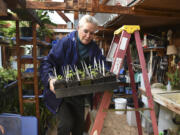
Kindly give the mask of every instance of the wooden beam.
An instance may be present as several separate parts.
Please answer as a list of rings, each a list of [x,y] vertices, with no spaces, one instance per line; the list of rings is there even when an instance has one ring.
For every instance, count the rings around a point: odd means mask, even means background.
[[[66,10],[66,3],[62,2],[48,2],[50,1],[46,2],[32,1],[26,1],[26,8],[35,9],[50,10],[57,10],[55,11],[59,10],[61,11],[64,10],[62,11]]]
[[[7,8],[6,3],[2,0],[0,0],[0,16],[7,16]]]
[[[179,18],[180,16],[180,10],[175,10],[161,9],[154,8],[140,7],[133,7],[132,10],[133,10],[133,14],[141,15],[146,16],[151,16],[164,17],[168,17]]]
[[[50,29],[67,29],[67,25],[65,24],[57,24],[56,26],[50,25],[45,25]]]
[[[20,53],[21,55],[20,50],[20,45],[19,41],[20,43],[20,39],[19,35],[20,37],[19,25],[19,21],[16,21],[16,50],[17,54],[16,52],[17,56],[17,66],[18,72],[17,70],[18,74],[17,78],[18,80],[18,88],[19,102],[20,113],[22,116],[24,112],[23,103],[22,90],[22,86],[21,71],[21,64],[20,60],[21,58]]]
[[[70,19],[63,13],[60,11],[56,11],[62,18],[66,23],[69,22],[71,22],[72,23]]]
[[[103,0],[101,4],[105,5],[106,4],[107,4],[109,0]]]
[[[6,3],[8,8],[13,9],[15,11],[16,8],[17,10],[17,7],[21,7],[22,8],[26,11],[24,12],[27,12],[29,16],[27,17],[30,18],[31,18],[33,22],[34,21],[38,23],[38,24],[42,25],[41,22],[38,17],[36,12],[31,9],[26,9],[26,1],[24,0],[12,0],[14,1],[10,0],[4,0]],[[19,18],[21,17],[20,15]]]
[[[69,4],[69,8],[65,8],[67,7],[67,3],[61,2],[47,2],[31,1],[26,1],[26,8],[35,9],[51,10],[58,10],[62,11],[60,10],[67,11],[83,11],[85,10],[82,10],[78,9],[78,4],[76,3],[71,3],[72,5]],[[113,6],[105,6],[106,9],[108,7],[109,10],[105,11],[107,10],[102,9],[104,5],[101,4],[99,5],[101,9],[100,10],[98,9],[93,9],[93,12],[107,13],[109,13],[107,12],[112,13],[111,8],[114,9],[114,7],[117,11],[121,9],[125,10],[126,9],[130,9],[126,7],[116,6],[117,7]],[[92,9],[91,4],[87,3],[86,9],[85,11],[88,12],[92,12]]]
[[[36,23],[33,22],[32,29],[33,27],[33,51],[32,49],[33,53],[33,58],[34,74],[34,90],[35,100],[36,116],[38,120],[38,129],[40,129],[40,114],[39,103],[39,99],[38,84],[38,71],[37,67],[38,69],[37,65],[38,67],[37,56],[37,37],[36,39],[37,35],[36,28]],[[40,130],[38,130],[38,131],[40,135]]]
[[[134,15],[149,16],[153,16],[162,17],[160,16],[167,17],[171,17],[178,18],[180,17],[180,13],[179,11],[177,12],[169,10],[167,11],[151,10],[143,9],[139,9],[135,7],[124,7],[117,5],[119,6],[111,6],[100,4],[98,9],[93,9],[92,11],[91,5],[87,5],[86,12],[103,13],[110,13],[123,14]],[[80,11],[82,10],[78,9],[78,5],[75,3],[70,6],[69,6],[68,10],[66,7],[66,3],[62,2],[46,2],[30,1],[26,1],[26,8],[35,9],[53,10],[57,10],[72,11]],[[82,11],[84,11],[83,9]]]
[[[72,23],[70,19],[62,12],[60,11],[55,11],[59,14],[60,18],[61,16],[63,20],[67,23],[67,22],[71,22]],[[51,0],[45,0],[51,2],[53,1]]]
[[[60,18],[61,16],[62,18],[66,23],[71,22],[72,23],[70,19],[62,12],[60,11],[55,11],[59,14]],[[53,0],[45,0],[51,2]]]
[[[78,20],[79,18],[79,14],[76,10],[74,13],[74,20]]]
[[[73,28],[76,28],[78,24],[79,14],[77,11],[74,11],[74,23]]]
[[[98,26],[98,30],[101,31],[107,31],[114,32],[114,29],[109,28],[105,28],[102,26]]]
[[[8,8],[16,8],[21,5],[18,5],[18,0],[4,0],[5,4],[6,3]]]
[[[86,1],[84,0],[78,0],[78,9],[81,11],[86,11],[87,5]]]
[[[100,103],[99,109],[98,109],[95,120],[93,124],[93,126],[90,132],[90,135],[100,135],[101,131],[103,127],[104,120],[106,116],[107,112],[106,112],[103,110],[108,109],[111,101],[112,93],[106,92],[104,92],[102,99]]]
[[[104,5],[110,0],[103,0],[101,4]],[[96,13],[91,13],[92,16],[96,15],[94,14]],[[99,3],[98,2],[98,4],[99,4]]]
[[[93,11],[99,8],[99,0],[92,0],[92,5],[91,3],[92,7],[92,11]]]

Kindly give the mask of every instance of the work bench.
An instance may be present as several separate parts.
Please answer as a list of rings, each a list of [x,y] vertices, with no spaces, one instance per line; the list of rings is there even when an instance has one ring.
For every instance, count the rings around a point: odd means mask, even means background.
[[[175,134],[180,127],[179,126],[180,107],[180,90],[173,90],[168,92],[166,89],[155,88],[151,88],[152,96],[153,94],[153,99],[155,104],[154,105],[156,109],[156,114],[158,121],[158,128],[159,132],[164,132],[162,131],[167,130],[171,129]],[[140,89],[142,95],[146,96],[144,90]]]

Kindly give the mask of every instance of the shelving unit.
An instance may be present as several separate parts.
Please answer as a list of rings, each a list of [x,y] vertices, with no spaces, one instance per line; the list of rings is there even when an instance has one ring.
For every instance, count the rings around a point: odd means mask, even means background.
[[[19,34],[20,36],[19,27],[19,21],[16,21],[16,42],[17,60],[18,79],[19,102],[20,114],[23,115],[24,115],[25,110],[24,109],[24,104],[27,103],[31,103],[35,104],[35,108],[36,116],[38,120],[39,126],[40,128],[40,111],[39,98],[43,98],[43,95],[41,95],[41,91],[38,86],[38,75],[39,77],[38,71],[38,67],[42,58],[37,56],[38,45],[37,44],[39,43],[45,45],[48,49],[46,50],[50,49],[50,45],[47,44],[41,41],[36,38],[36,23],[33,22],[33,31],[31,40],[27,41],[21,40]],[[21,52],[20,54],[20,49],[22,45],[24,46],[27,44],[31,44],[33,45],[32,50],[32,56],[23,56]],[[31,85],[33,86],[31,92],[33,94],[29,95],[23,95],[23,93],[25,90],[23,89],[23,85]],[[33,72],[24,72],[25,66],[27,64],[32,64],[33,66]],[[30,91],[28,90],[27,90],[25,91]]]
[[[150,51],[155,52],[160,56],[164,56],[166,51],[166,48],[164,47],[149,47],[147,48],[143,48],[143,51],[146,52],[152,52]]]
[[[19,33],[20,35],[19,28],[19,21],[16,21],[16,46],[17,56],[18,74],[18,84],[19,96],[20,112],[22,116],[24,113],[24,111],[23,104],[32,101],[35,103],[36,112],[36,116],[39,121],[40,116],[39,109],[39,99],[38,80],[37,67],[38,63],[36,58],[37,56],[37,48],[36,31],[36,25],[37,24],[33,23],[33,55],[32,59],[28,59],[28,62],[26,59],[22,59],[20,51],[20,45],[22,45],[22,41],[21,43],[20,38]],[[23,90],[22,86],[24,82],[25,84],[25,79],[21,79],[23,78],[22,69],[22,64],[33,64],[34,71],[33,74],[33,82],[29,82],[27,83],[32,83],[34,87],[34,98],[30,98],[30,99],[23,98]]]

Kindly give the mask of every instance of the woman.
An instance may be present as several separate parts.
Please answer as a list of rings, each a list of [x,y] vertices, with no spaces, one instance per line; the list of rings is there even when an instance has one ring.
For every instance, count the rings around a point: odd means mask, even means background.
[[[56,113],[59,122],[58,127],[58,135],[70,135],[71,132],[74,135],[82,135],[84,126],[84,101],[86,96],[79,96],[69,97],[61,99],[56,99],[55,94],[54,85],[53,85],[56,79],[51,79],[50,76],[54,76],[53,71],[55,67],[57,74],[63,74],[62,70],[62,66],[71,65],[72,67],[75,65],[80,66],[81,60],[87,61],[87,64],[92,64],[93,66],[94,59],[99,60],[105,60],[105,58],[102,54],[101,50],[99,48],[93,40],[93,37],[98,25],[98,24],[95,18],[89,15],[84,15],[80,20],[78,26],[77,31],[72,32],[65,37],[58,41],[56,45],[55,44],[49,53],[48,56],[46,56],[41,64],[41,69],[40,73],[41,75],[41,79],[45,87],[44,94],[45,102],[48,108],[54,113]]]

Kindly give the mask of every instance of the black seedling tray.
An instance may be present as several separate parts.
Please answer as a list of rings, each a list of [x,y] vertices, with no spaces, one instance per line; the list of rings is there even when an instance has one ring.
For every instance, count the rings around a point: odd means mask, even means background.
[[[55,86],[56,96],[56,98],[68,97],[82,95],[94,93],[99,92],[107,91],[111,91],[117,88],[119,84],[115,81],[111,81],[113,82],[104,82],[93,84],[85,85],[70,87],[59,88]]]

